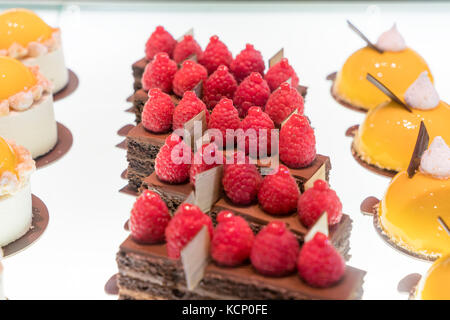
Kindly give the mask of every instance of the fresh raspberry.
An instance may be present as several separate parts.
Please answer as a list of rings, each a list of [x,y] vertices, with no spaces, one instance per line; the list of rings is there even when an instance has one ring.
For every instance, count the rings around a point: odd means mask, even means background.
[[[237,83],[232,74],[229,72],[227,67],[221,64],[216,71],[210,75],[208,79],[204,82],[203,87],[203,100],[209,109],[213,109],[218,102],[223,98],[227,98],[232,99],[237,88]]]
[[[316,156],[316,144],[314,131],[311,127],[307,118],[302,115],[294,114],[289,119],[281,128],[279,138],[279,153],[281,161],[291,168],[300,168],[309,166],[314,160]]]
[[[210,38],[210,41],[205,50],[202,57],[199,61],[208,71],[209,74],[213,73],[220,65],[224,65],[229,67],[233,59],[232,55],[225,44],[221,41],[220,41],[218,36],[215,35]]]
[[[194,238],[204,225],[208,228],[210,239],[213,235],[213,227],[211,218],[200,210],[197,206],[190,204],[182,204],[177,210],[166,228],[165,233],[167,244],[167,252],[169,257],[173,259],[179,259],[182,249]]]
[[[245,49],[240,52],[231,63],[230,68],[237,81],[240,82],[253,72],[257,72],[263,75],[265,67],[264,61],[260,51],[254,49],[254,46],[250,44],[247,44]]]
[[[258,201],[263,210],[274,215],[283,215],[288,214],[296,210],[300,192],[297,184],[295,180],[291,175],[288,168],[282,165],[280,165],[276,173],[266,176],[263,181],[260,189],[258,193]]]
[[[205,111],[206,120],[208,124],[210,114],[205,105],[196,95],[193,91],[187,91],[176,107],[173,116],[173,130],[183,128],[183,125],[197,115],[203,110]]]
[[[223,266],[236,266],[242,263],[249,258],[254,239],[254,234],[246,221],[242,217],[236,216],[230,211],[221,211],[217,218],[218,224],[215,229],[211,245],[211,254],[214,261]]]
[[[174,184],[182,183],[186,181],[189,177],[190,166],[192,159],[192,152],[190,147],[184,143],[180,137],[174,134],[172,134],[166,138],[165,143],[160,149],[155,160],[155,172],[157,176],[161,181]]]
[[[200,81],[207,79],[207,72],[205,68],[201,65],[191,60],[187,60],[183,62],[182,66],[176,73],[173,79],[173,89],[174,93],[181,97],[183,96],[185,92],[192,90],[198,85]]]
[[[299,79],[294,69],[290,66],[287,58],[283,58],[281,61],[271,67],[267,72],[265,76],[265,80],[266,80],[271,90],[272,91],[276,90],[281,84],[291,78],[291,83],[292,87],[296,88],[299,83]]]
[[[171,218],[169,211],[165,203],[157,193],[147,190],[145,190],[136,200],[134,204],[129,222],[129,226],[131,231],[131,235],[134,240],[140,243],[156,243],[163,242],[165,238],[164,232]]]
[[[335,191],[329,188],[328,183],[320,179],[315,182],[313,188],[306,190],[300,197],[298,203],[298,212],[300,220],[306,227],[312,226],[320,217],[325,212],[327,212],[328,219],[328,223],[330,226],[339,223],[342,217],[342,205]]]
[[[185,35],[181,41],[177,43],[173,52],[173,58],[176,63],[180,63],[187,59],[188,58],[193,55],[197,55],[197,62],[202,56],[203,52],[201,48],[197,42],[193,37],[192,35]]]
[[[227,138],[234,147],[235,135],[230,130],[235,130],[239,129],[240,125],[240,120],[239,115],[237,109],[233,106],[233,102],[229,99],[223,98],[215,107],[212,112],[208,124],[208,129],[217,129],[221,132],[223,139],[222,146],[224,150],[227,145]],[[227,128],[229,131],[227,133]]]
[[[195,179],[197,174],[208,170],[225,163],[225,159],[222,151],[218,149],[217,145],[213,143],[209,143],[211,144],[206,144],[201,147],[194,155],[193,162],[190,169],[190,182],[195,185]]]
[[[247,205],[252,203],[256,198],[259,189],[263,179],[256,166],[250,163],[247,157],[242,153],[238,152],[234,154],[234,162],[230,164],[225,164],[222,180],[224,190],[227,196],[234,204],[241,205]],[[238,161],[239,157],[243,158],[245,161]]]
[[[297,108],[299,114],[303,114],[304,108],[304,100],[300,93],[296,89],[292,87],[287,83],[282,83],[279,89],[274,91],[270,96],[267,102],[265,107],[265,111],[271,118],[274,122],[278,126]]]
[[[259,73],[253,72],[246,78],[241,82],[237,89],[235,93],[234,99],[234,103],[237,108],[239,112],[240,117],[245,117],[247,114],[249,108],[253,106],[259,106],[263,109],[270,95],[270,89],[267,83]]]
[[[149,98],[145,104],[142,114],[142,123],[144,128],[152,132],[159,133],[168,132],[172,127],[172,120],[175,106],[170,96],[164,93],[159,89],[154,88],[149,91]]]
[[[311,286],[320,287],[329,287],[341,279],[345,272],[345,261],[333,246],[325,235],[321,232],[317,232],[313,239],[303,245],[298,258],[297,266],[300,277]]]
[[[245,145],[245,152],[255,157],[262,154],[269,155],[271,154],[271,129],[275,128],[273,121],[270,118],[260,107],[251,107],[248,111],[247,115],[241,122],[241,127],[243,134],[237,136],[238,147],[242,149]],[[266,150],[262,149],[266,147]]]
[[[283,276],[289,274],[295,270],[299,249],[299,245],[297,240],[291,231],[288,230],[285,223],[281,221],[272,221],[257,234],[254,241],[250,256],[251,262],[254,268],[260,273],[267,276]]]
[[[163,52],[155,55],[155,58],[151,62],[146,65],[142,78],[142,83],[143,89],[147,91],[153,88],[158,88],[167,93],[172,92],[172,84],[174,76],[178,69],[177,65],[174,61],[170,59],[167,53]]]
[[[147,60],[152,60],[155,55],[160,52],[166,52],[170,57],[172,54],[176,44],[176,40],[172,36],[172,35],[165,30],[162,26],[158,26],[147,41],[145,47],[145,52]]]

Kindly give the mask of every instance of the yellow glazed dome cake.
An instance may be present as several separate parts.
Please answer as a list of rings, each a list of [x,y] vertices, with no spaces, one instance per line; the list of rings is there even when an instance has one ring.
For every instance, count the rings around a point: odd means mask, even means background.
[[[421,278],[421,280],[418,285],[415,294],[415,298],[422,300],[450,300],[450,255],[447,255],[435,261],[425,276]]]
[[[433,79],[430,71],[424,59],[417,53],[406,46],[403,39],[394,25],[392,29],[382,34],[378,40],[376,47],[383,49],[381,53],[368,46],[360,49],[354,53],[347,59],[342,68],[337,74],[332,89],[333,96],[338,100],[355,108],[367,111],[375,108],[384,102],[388,101],[388,98],[374,86],[366,80],[366,74],[369,73],[377,77],[394,92],[403,94],[409,86],[423,71],[427,71],[430,75],[431,82]]]
[[[359,158],[370,165],[386,170],[398,172],[407,169],[419,130],[421,120],[424,122],[432,139],[438,135],[442,136],[446,141],[450,141],[450,105],[440,100],[427,74],[424,71],[408,89],[403,98],[411,108],[411,112],[392,100],[382,104],[368,112],[364,122],[360,125],[353,142],[353,150]],[[432,105],[424,105],[429,101],[433,101]],[[370,83],[365,81],[376,90],[379,90]]]
[[[438,218],[450,222],[450,150],[442,137],[437,136],[420,158],[420,166],[416,173],[411,176],[411,168],[407,171],[401,171],[393,178],[378,208],[379,223],[384,233],[395,243],[414,255],[430,259],[434,259],[448,253],[450,249],[450,237]]]
[[[0,135],[7,139],[12,140],[28,149],[34,159],[49,152],[57,144],[57,127],[54,115],[53,104],[53,98],[51,92],[51,83],[38,71],[39,67],[30,67],[26,66],[19,61],[15,59],[7,57],[0,57]]]
[[[30,184],[30,176],[35,169],[35,164],[31,157],[30,152],[23,147],[15,144],[0,137],[0,247],[4,246],[16,240],[21,237],[29,230],[32,220],[32,204]]]
[[[0,56],[7,56],[18,59],[25,64],[31,66],[37,65],[44,76],[53,83],[53,92],[58,92],[66,86],[69,80],[68,71],[65,65],[60,36],[60,30],[49,26],[38,16],[32,11],[25,9],[11,9],[0,13]]]

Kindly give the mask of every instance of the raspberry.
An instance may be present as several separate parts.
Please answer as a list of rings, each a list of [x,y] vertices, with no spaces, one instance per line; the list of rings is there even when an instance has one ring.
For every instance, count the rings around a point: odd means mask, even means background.
[[[238,147],[242,149],[244,144],[246,154],[251,154],[255,159],[257,155],[263,155],[266,151],[265,155],[271,155],[271,129],[275,128],[274,124],[270,117],[258,107],[251,107],[248,112],[247,116],[241,121],[241,128],[244,134],[242,134],[237,137],[238,143]]]
[[[198,85],[201,80],[206,80],[207,76],[207,72],[205,68],[199,64],[191,60],[187,60],[183,62],[181,69],[180,68],[176,73],[173,79],[173,89],[174,93],[181,97],[186,92],[194,89]]]
[[[172,83],[174,76],[178,69],[177,64],[172,60],[171,60],[165,52],[156,54],[154,59],[146,66],[142,77],[142,81],[143,89],[147,91],[153,88],[158,88],[167,93],[172,92]]]
[[[184,143],[180,137],[174,134],[172,134],[166,138],[165,145],[162,146],[155,160],[155,172],[157,176],[161,181],[174,184],[185,182],[189,177],[190,164],[192,160],[192,153],[191,148]]]
[[[299,249],[299,245],[297,240],[291,231],[288,230],[285,223],[281,221],[272,221],[257,234],[254,241],[250,256],[251,262],[254,268],[260,273],[267,276],[283,276],[289,274],[295,270]]]
[[[223,98],[227,98],[232,99],[237,88],[237,84],[232,74],[229,73],[227,67],[221,64],[215,72],[210,75],[208,79],[204,82],[203,87],[203,100],[209,109],[213,109],[218,102]]]
[[[290,66],[287,58],[283,58],[281,61],[271,67],[267,72],[265,76],[265,80],[266,80],[271,90],[272,91],[276,90],[281,84],[291,78],[291,83],[292,87],[296,88],[299,83],[299,79],[294,69]]]
[[[202,57],[199,61],[208,71],[209,74],[213,73],[220,65],[224,65],[229,67],[233,59],[232,55],[225,44],[221,41],[220,41],[218,36],[215,35],[210,38],[210,41],[205,50]]]
[[[164,232],[171,218],[167,206],[157,193],[147,190],[145,190],[136,200],[132,209],[129,224],[132,238],[136,241],[142,243],[158,243],[164,241],[165,237]]]
[[[291,168],[300,168],[309,166],[314,160],[316,156],[315,138],[314,131],[311,127],[308,120],[305,116],[294,114],[289,119],[282,127],[280,131],[279,142],[279,153],[281,161]]]
[[[311,286],[320,287],[327,287],[332,285],[341,279],[345,272],[345,262],[341,255],[336,250],[325,235],[323,233],[317,232],[312,240],[304,244],[299,255],[297,264],[298,272],[301,278]]]
[[[191,166],[190,171],[190,182],[195,185],[196,174],[203,172],[225,163],[225,159],[222,151],[218,149],[217,145],[213,143],[209,143],[211,144],[206,144],[201,147],[194,155],[194,160]]]
[[[245,49],[240,52],[231,63],[230,68],[237,81],[240,82],[253,72],[257,72],[263,75],[265,67],[264,61],[260,51],[255,50],[253,45],[247,44]]]
[[[210,217],[201,211],[197,206],[190,204],[182,204],[177,210],[166,228],[165,233],[167,244],[167,253],[170,258],[177,259],[180,257],[181,251],[197,234],[202,229],[203,225],[207,226],[209,233],[211,239],[213,235],[213,226]]]
[[[183,125],[197,115],[203,110],[205,111],[206,120],[208,124],[210,115],[204,103],[197,97],[195,93],[191,91],[187,91],[179,103],[175,108],[173,116],[173,130],[183,128]]]
[[[208,129],[219,129],[223,137],[223,141],[222,146],[225,148],[227,144],[227,140],[234,144],[235,136],[230,130],[227,134],[227,129],[233,130],[237,130],[240,126],[240,120],[239,115],[237,109],[233,106],[233,102],[229,99],[223,98],[215,107],[212,112],[208,124]]]
[[[330,226],[339,223],[342,217],[342,205],[335,191],[329,188],[328,183],[320,179],[315,182],[313,188],[306,190],[300,197],[298,203],[298,212],[300,220],[306,227],[312,226],[320,217],[325,212],[327,212],[328,219],[328,223]]]
[[[304,100],[300,93],[296,89],[292,87],[287,83],[282,83],[279,89],[274,91],[270,96],[267,102],[265,107],[265,111],[271,118],[274,122],[278,126],[297,108],[299,114],[303,114],[304,108]]]
[[[151,89],[149,92],[149,98],[145,104],[142,114],[142,123],[144,128],[152,132],[159,133],[168,132],[172,127],[172,120],[175,106],[170,96],[164,93],[159,89]]]
[[[145,47],[145,52],[147,60],[152,60],[155,55],[160,52],[166,52],[170,56],[171,56],[176,44],[176,40],[161,26],[158,26],[147,41]]]
[[[242,263],[249,258],[254,239],[254,235],[247,222],[242,217],[236,216],[230,211],[221,211],[217,217],[218,224],[215,229],[211,245],[211,254],[214,261],[223,266],[236,266]]]
[[[270,95],[270,90],[268,85],[261,75],[258,73],[253,72],[246,78],[241,82],[237,89],[235,93],[234,99],[234,103],[237,108],[239,112],[240,117],[246,117],[248,110],[251,106],[259,106],[263,109]]]
[[[180,63],[182,62],[191,56],[195,54],[197,56],[197,60],[201,59],[203,52],[201,48],[197,42],[193,37],[192,35],[185,35],[181,41],[177,43],[173,52],[173,58],[176,63]]]
[[[258,200],[263,210],[274,215],[283,215],[288,214],[296,210],[300,192],[295,180],[291,175],[288,168],[282,165],[280,165],[276,173],[266,176],[263,181],[260,189],[258,193]]]
[[[241,205],[247,205],[252,203],[255,199],[263,179],[257,168],[254,164],[250,164],[248,158],[242,153],[238,152],[234,154],[234,163],[225,165],[222,180],[224,190],[227,196],[234,204]],[[237,161],[240,156],[246,160],[239,162]]]

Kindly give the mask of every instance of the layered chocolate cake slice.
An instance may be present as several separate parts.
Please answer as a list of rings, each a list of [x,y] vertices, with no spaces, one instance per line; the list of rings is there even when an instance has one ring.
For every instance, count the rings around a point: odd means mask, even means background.
[[[229,210],[242,217],[248,222],[252,230],[256,233],[263,227],[273,220],[277,220],[284,221],[297,238],[300,244],[304,241],[304,237],[309,230],[299,221],[298,214],[294,213],[286,216],[276,216],[270,215],[262,210],[260,206],[256,203],[246,206],[238,206],[233,204],[226,196],[222,196],[213,206],[209,214],[211,216],[214,226],[217,221],[217,214],[223,210]],[[188,182],[181,184],[168,184],[159,180],[155,173],[153,173],[142,181],[142,190],[148,190],[153,191],[160,195],[172,213],[185,201],[186,201],[194,189],[192,184]],[[346,260],[350,259],[349,250],[350,250],[349,239],[352,227],[352,219],[344,213],[341,220],[338,224],[329,227],[330,236],[330,240],[333,244]]]
[[[147,245],[138,244],[129,236],[121,245],[116,258],[119,269],[118,283],[119,289],[119,299],[171,299],[175,300],[204,299],[359,299],[362,295],[362,286],[365,272],[361,270],[348,266],[341,280],[336,284],[327,288],[317,288],[310,286],[300,279],[297,273],[282,277],[269,277],[258,274],[249,263],[233,268],[219,266],[211,261],[207,266],[202,280],[194,290],[187,289],[183,266],[180,260],[175,260],[168,257],[165,244]]]

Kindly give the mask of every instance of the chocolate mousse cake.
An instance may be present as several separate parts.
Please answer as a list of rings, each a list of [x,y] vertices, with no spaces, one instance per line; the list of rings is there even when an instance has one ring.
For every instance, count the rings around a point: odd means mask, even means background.
[[[316,288],[308,285],[295,274],[287,276],[271,278],[257,273],[249,263],[233,268],[219,266],[211,261],[207,266],[203,278],[196,288],[192,290],[187,289],[183,266],[180,260],[176,260],[168,258],[165,244],[146,245],[138,244],[130,236],[120,245],[120,250],[116,257],[119,269],[118,283],[119,291],[119,299],[171,299],[175,300],[214,299],[319,299],[359,299],[362,295],[362,286],[365,272],[361,270],[348,266],[342,279],[335,285],[325,288]]]
[[[273,216],[264,212],[257,203],[246,206],[238,206],[233,204],[226,196],[222,196],[215,204],[209,213],[215,226],[216,222],[216,217],[219,212],[223,210],[229,210],[243,217],[249,224],[252,230],[256,233],[265,225],[274,219],[284,221],[297,238],[301,244],[308,231],[306,227],[301,224],[296,213],[286,216]],[[192,184],[188,182],[181,184],[174,185],[165,183],[159,180],[155,173],[153,173],[142,181],[142,190],[148,189],[159,194],[166,204],[170,212],[174,212],[187,199],[194,189]],[[345,259],[350,259],[349,250],[349,239],[352,227],[352,220],[349,216],[344,214],[340,222],[329,228],[329,236],[332,243]]]
[[[158,134],[152,133],[145,129],[142,124],[139,124],[129,131],[126,138],[127,144],[128,173],[127,177],[129,181],[129,186],[132,190],[137,191],[141,185],[143,179],[153,173],[154,169],[154,162],[159,150],[164,144],[166,139],[170,133]],[[331,162],[328,156],[318,154],[315,159],[308,167],[296,169],[289,168],[291,174],[296,180],[301,192],[312,186],[313,180],[321,179],[329,182],[329,173],[331,169]]]

